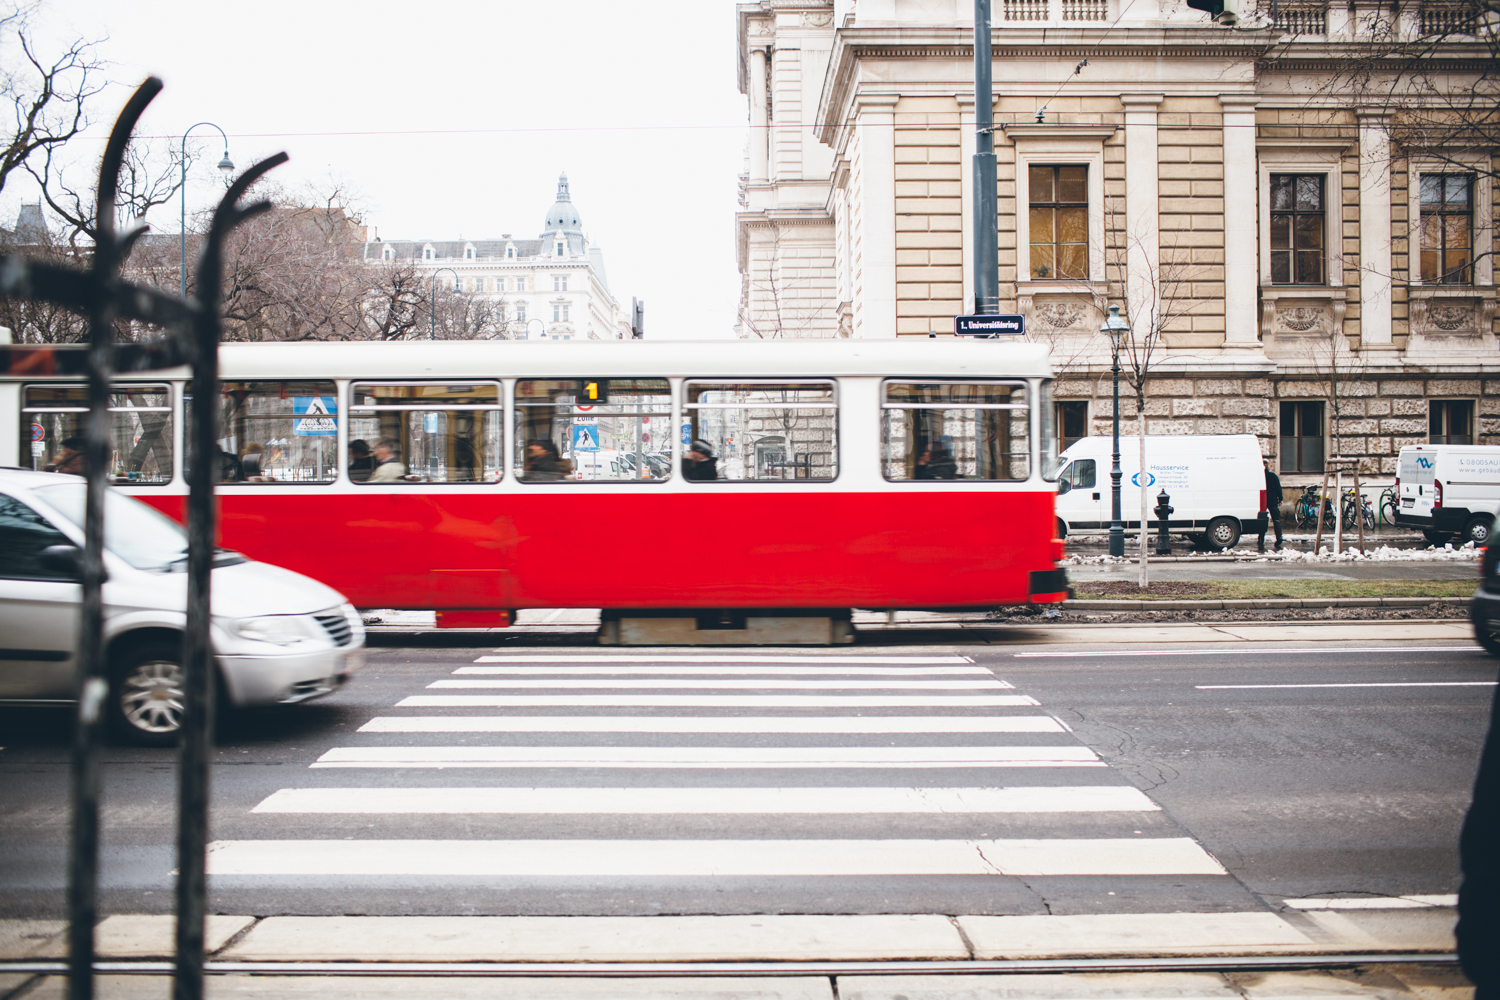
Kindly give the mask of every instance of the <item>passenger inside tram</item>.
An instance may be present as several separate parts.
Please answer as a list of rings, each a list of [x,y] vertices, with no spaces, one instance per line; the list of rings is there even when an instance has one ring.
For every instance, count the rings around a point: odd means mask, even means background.
[[[717,460],[710,445],[701,439],[694,439],[684,453],[682,461],[684,479],[692,481],[711,481],[718,478]]]
[[[363,482],[368,480],[375,467],[375,461],[368,443],[363,439],[356,439],[351,441],[349,445],[350,459],[347,470],[350,480],[354,482]]]
[[[376,442],[373,451],[376,466],[366,482],[374,483],[391,482],[401,482],[407,474],[406,466],[399,459],[400,441],[391,437],[382,437]]]

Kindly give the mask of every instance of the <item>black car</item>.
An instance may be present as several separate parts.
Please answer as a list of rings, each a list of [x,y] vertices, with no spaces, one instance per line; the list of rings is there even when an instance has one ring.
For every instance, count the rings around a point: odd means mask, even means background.
[[[1473,622],[1477,641],[1492,655],[1500,656],[1500,545],[1492,540],[1484,551],[1481,563],[1481,583],[1473,598],[1471,605],[1471,618]]]

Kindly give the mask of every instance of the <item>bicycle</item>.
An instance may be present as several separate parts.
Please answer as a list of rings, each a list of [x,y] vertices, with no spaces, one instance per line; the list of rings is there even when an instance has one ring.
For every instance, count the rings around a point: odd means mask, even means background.
[[[1397,487],[1393,485],[1382,489],[1379,500],[1379,523],[1395,524],[1397,511],[1399,507],[1399,496]]]
[[[1291,519],[1299,530],[1316,525],[1318,520],[1319,503],[1321,499],[1324,511],[1325,523],[1330,524],[1333,515],[1331,501],[1320,497],[1319,487],[1315,485],[1304,486],[1302,494],[1294,503]]]
[[[1345,528],[1354,530],[1358,525],[1358,518],[1362,517],[1366,530],[1374,530],[1376,521],[1372,502],[1359,491],[1351,488],[1344,492],[1341,503],[1341,519]]]

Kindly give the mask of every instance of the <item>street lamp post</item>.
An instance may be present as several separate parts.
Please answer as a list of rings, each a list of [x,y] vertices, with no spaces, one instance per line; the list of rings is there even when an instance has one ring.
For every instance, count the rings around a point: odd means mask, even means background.
[[[1111,488],[1112,520],[1109,531],[1108,550],[1111,556],[1124,557],[1124,530],[1121,505],[1121,481],[1122,477],[1120,443],[1119,384],[1120,371],[1119,352],[1122,338],[1129,329],[1128,322],[1119,316],[1119,305],[1110,305],[1108,316],[1100,330],[1109,337],[1112,354],[1113,398],[1113,443],[1111,477]]]
[[[190,127],[182,136],[180,157],[181,177],[180,191],[181,201],[180,232],[180,296],[186,300],[185,234],[186,140],[192,131],[201,126],[208,126],[216,129],[224,140],[225,147],[223,156],[216,167],[223,173],[227,184],[235,167],[228,154],[227,136],[219,126],[210,122],[200,122]]]
[[[529,340],[529,336],[530,324],[535,323],[540,324],[543,331],[543,337],[546,338],[546,321],[538,317],[531,317],[526,322],[527,339]]]
[[[435,317],[436,283],[437,275],[445,270],[454,276],[456,288],[460,277],[453,269],[448,267],[440,267],[433,272],[429,301],[430,307],[429,340],[435,340]]]

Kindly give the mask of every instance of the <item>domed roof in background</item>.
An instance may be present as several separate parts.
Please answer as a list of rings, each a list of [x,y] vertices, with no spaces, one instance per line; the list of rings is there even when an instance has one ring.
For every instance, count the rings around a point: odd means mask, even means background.
[[[582,235],[581,222],[577,212],[571,201],[567,177],[564,172],[559,179],[556,201],[548,213],[541,238],[557,232]]]

